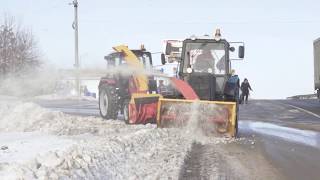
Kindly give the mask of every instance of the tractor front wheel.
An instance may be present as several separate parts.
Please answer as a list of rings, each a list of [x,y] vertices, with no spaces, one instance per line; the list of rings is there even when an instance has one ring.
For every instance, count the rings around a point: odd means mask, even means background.
[[[239,113],[239,103],[237,103],[236,106],[236,114],[235,129],[235,136],[234,134],[235,138],[236,138],[240,137],[238,135],[238,127]]]
[[[236,138],[240,137],[238,135],[238,115],[236,115],[235,129],[235,138]]]

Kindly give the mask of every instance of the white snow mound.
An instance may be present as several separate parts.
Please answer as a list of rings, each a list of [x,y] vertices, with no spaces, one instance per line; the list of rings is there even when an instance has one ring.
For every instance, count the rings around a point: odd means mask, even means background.
[[[183,163],[185,155],[191,146],[192,140],[183,135],[185,133],[177,129],[162,129],[158,128],[154,125],[127,125],[121,121],[116,121],[112,120],[106,121],[96,117],[82,117],[74,116],[48,110],[29,102],[10,101],[0,101],[0,179],[178,179],[180,168]]]

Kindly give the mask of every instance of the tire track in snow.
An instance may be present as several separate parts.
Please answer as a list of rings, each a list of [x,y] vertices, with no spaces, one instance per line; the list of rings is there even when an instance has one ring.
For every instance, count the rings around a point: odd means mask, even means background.
[[[207,180],[215,179],[220,180],[224,180],[233,179],[231,180],[239,179],[227,164],[222,155],[217,151],[216,152],[217,145],[213,144],[203,144],[194,142],[189,152],[186,156],[184,163],[180,171],[179,180],[185,180],[185,179],[189,180],[199,179]]]

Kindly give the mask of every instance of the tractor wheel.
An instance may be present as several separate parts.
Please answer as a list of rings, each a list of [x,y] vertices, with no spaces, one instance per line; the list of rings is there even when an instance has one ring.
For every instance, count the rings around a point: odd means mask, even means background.
[[[238,138],[238,116],[237,114],[235,125],[235,138]]]
[[[126,124],[129,124],[129,100],[125,100],[123,106],[123,112],[124,120]]]
[[[236,106],[236,114],[235,129],[235,138],[238,138],[238,121],[239,117],[238,119],[239,115],[239,103],[237,103]]]
[[[114,88],[109,86],[103,86],[100,88],[99,95],[99,105],[100,115],[105,119],[115,119],[117,118],[118,110],[117,100],[116,97],[117,97],[115,93],[116,93]]]

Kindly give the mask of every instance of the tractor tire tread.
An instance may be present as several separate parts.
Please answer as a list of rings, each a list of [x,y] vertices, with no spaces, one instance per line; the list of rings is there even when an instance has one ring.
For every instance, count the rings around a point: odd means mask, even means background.
[[[105,119],[116,119],[118,114],[118,110],[117,99],[116,100],[117,96],[115,94],[115,88],[111,86],[103,85],[100,89],[99,97],[101,95],[101,91],[105,91],[108,97],[108,106],[107,115],[104,116],[101,112],[100,108],[100,103],[99,101],[99,105],[100,115]],[[100,101],[100,97],[99,100]]]

